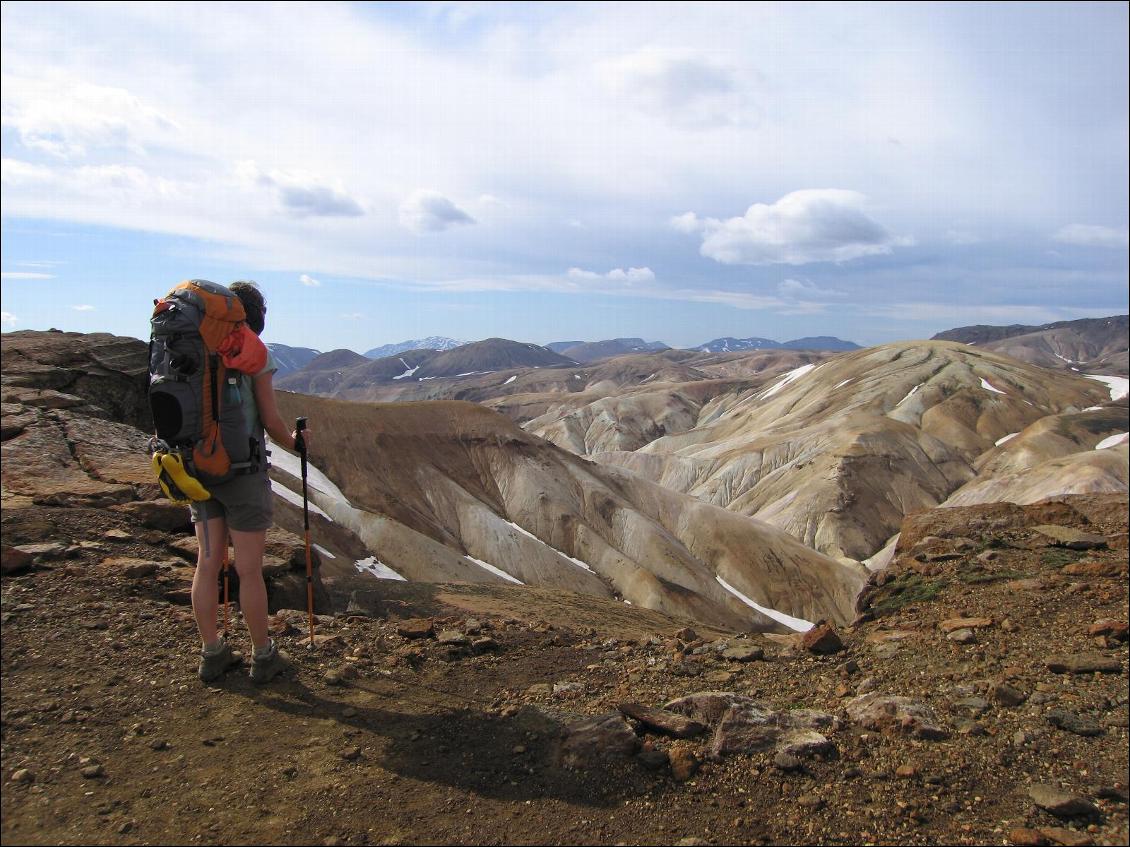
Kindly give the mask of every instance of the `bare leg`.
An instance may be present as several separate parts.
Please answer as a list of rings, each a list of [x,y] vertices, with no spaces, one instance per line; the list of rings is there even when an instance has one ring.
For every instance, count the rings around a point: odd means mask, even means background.
[[[240,608],[255,648],[267,647],[269,643],[267,612],[267,594],[262,569],[266,530],[249,532],[232,530],[231,534],[235,548],[234,564],[239,576],[240,587],[239,600]]]
[[[226,520],[220,516],[207,521],[208,546],[210,555],[205,558],[204,527],[202,522],[196,523],[195,528],[199,549],[196,571],[193,580],[191,594],[193,610],[202,641],[205,646],[214,644],[218,638],[217,624],[218,594],[217,583],[226,544]]]

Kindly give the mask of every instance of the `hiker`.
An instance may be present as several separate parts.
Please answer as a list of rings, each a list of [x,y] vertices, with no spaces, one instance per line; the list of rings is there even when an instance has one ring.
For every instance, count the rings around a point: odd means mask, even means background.
[[[289,665],[284,654],[280,653],[268,631],[267,595],[262,570],[266,533],[272,524],[273,496],[266,457],[264,428],[275,444],[295,451],[299,434],[286,425],[278,412],[273,387],[273,375],[279,367],[268,349],[266,366],[253,375],[239,374],[236,384],[250,433],[259,445],[259,467],[253,472],[235,476],[227,482],[209,487],[212,498],[192,503],[191,510],[200,549],[192,589],[192,606],[203,644],[198,676],[205,682],[214,679],[242,659],[217,631],[218,578],[227,548],[226,540],[229,532],[235,549],[234,564],[239,580],[239,605],[254,647],[249,678],[258,683],[269,681]],[[254,282],[238,281],[228,286],[245,307],[247,327],[258,336],[263,332],[267,308],[262,294]],[[307,447],[310,443],[310,429],[301,433]]]

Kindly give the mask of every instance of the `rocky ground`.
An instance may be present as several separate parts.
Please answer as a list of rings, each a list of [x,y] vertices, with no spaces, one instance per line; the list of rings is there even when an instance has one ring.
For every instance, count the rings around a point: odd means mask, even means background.
[[[142,510],[11,503],[3,513],[2,654],[2,838],[7,843],[680,843],[1123,844],[1127,842],[1127,498],[1091,495],[1023,508],[1000,504],[929,512],[907,519],[893,565],[874,577],[859,602],[860,619],[836,633],[824,627],[805,638],[710,631],[610,601],[514,587],[378,583],[343,615],[318,619],[319,647],[304,647],[305,613],[283,610],[272,616],[273,630],[295,665],[284,678],[257,688],[237,669],[208,686],[195,678],[197,640],[184,588],[192,542]],[[288,568],[286,540],[280,539],[273,567]],[[246,635],[236,620],[235,642],[246,650]]]

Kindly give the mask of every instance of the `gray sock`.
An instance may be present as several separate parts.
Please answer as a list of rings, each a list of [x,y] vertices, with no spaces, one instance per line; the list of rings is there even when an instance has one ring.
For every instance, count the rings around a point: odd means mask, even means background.
[[[254,658],[259,659],[267,658],[271,653],[274,647],[273,639],[269,639],[267,645],[255,648],[254,654]]]
[[[215,655],[222,651],[226,643],[222,636],[212,643],[210,644],[204,645],[202,652],[206,655]]]

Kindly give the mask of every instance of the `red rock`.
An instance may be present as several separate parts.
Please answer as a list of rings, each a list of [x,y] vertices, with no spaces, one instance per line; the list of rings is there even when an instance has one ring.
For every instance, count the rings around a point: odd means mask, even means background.
[[[1094,844],[1093,838],[1086,833],[1082,833],[1063,827],[1048,827],[1039,829],[1040,834],[1054,844],[1067,845],[1067,847],[1084,847]]]
[[[804,633],[801,642],[802,648],[810,652],[824,655],[834,653],[843,649],[843,642],[834,628],[829,623],[821,623]]]
[[[0,568],[3,574],[15,573],[32,568],[33,558],[30,554],[16,548],[5,545],[0,550]]]
[[[1009,832],[1009,840],[1011,844],[1026,847],[1040,847],[1047,844],[1047,841],[1040,831],[1029,828],[1015,828]]]
[[[1067,575],[1080,576],[1092,576],[1113,577],[1127,573],[1127,563],[1112,562],[1084,561],[1069,564],[1063,567],[1060,572]]]
[[[679,738],[687,738],[702,734],[707,728],[704,724],[677,713],[661,709],[648,707],[642,704],[633,702],[619,704],[618,708],[621,713],[635,719],[651,729]]]
[[[939,628],[948,633],[961,629],[974,629],[992,626],[993,622],[993,618],[974,618],[961,617],[945,620],[939,623]]]
[[[1103,619],[1091,625],[1088,630],[1088,634],[1092,636],[1107,636],[1118,642],[1126,642],[1128,635],[1128,623],[1125,621],[1117,621],[1109,619]]]
[[[678,782],[685,782],[691,779],[699,769],[701,762],[691,749],[681,746],[675,746],[668,752],[668,756],[673,777]]]
[[[409,639],[416,639],[429,637],[433,636],[435,632],[433,622],[429,619],[409,619],[397,623],[396,628],[397,634]]]

